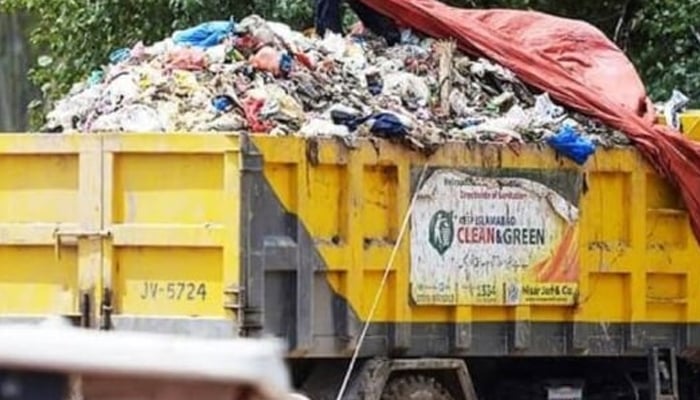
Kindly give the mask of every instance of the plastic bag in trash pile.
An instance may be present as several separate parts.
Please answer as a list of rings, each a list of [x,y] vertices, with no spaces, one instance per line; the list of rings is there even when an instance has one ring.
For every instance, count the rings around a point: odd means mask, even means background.
[[[553,103],[547,93],[539,93],[526,86],[508,69],[484,59],[471,58],[449,47],[447,43],[421,37],[410,31],[403,31],[400,43],[390,47],[381,39],[362,32],[345,37],[331,33],[323,37],[304,35],[281,23],[267,21],[254,15],[237,22],[224,20],[208,22],[174,33],[171,38],[149,45],[140,43],[112,52],[109,64],[92,73],[85,83],[79,83],[48,115],[44,130],[54,132],[200,132],[222,131],[340,138],[347,143],[358,137],[370,136],[401,142],[419,150],[431,151],[444,141],[457,140],[504,144],[536,141],[559,143],[548,139],[561,132],[564,121],[590,142],[605,146],[629,144],[624,136],[582,116]]]

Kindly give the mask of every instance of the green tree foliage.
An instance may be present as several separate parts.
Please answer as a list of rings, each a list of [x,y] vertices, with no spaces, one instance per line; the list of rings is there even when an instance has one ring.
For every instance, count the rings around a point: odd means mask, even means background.
[[[657,98],[667,98],[674,88],[678,88],[691,98],[693,107],[700,107],[700,0],[646,0],[644,6],[636,13],[631,30],[631,37],[628,52],[644,78],[651,94]]]
[[[311,0],[90,0],[0,0],[0,9],[26,11],[37,17],[37,22],[31,36],[31,42],[44,56],[31,72],[31,80],[42,89],[46,98],[54,99],[65,93],[73,82],[84,78],[93,70],[106,62],[109,54],[117,48],[134,45],[139,40],[149,43],[166,37],[174,30],[207,20],[233,17],[239,19],[252,13],[287,22],[299,29],[310,28],[312,21]],[[693,29],[693,19],[700,15],[699,0],[589,0],[450,0],[452,4],[470,7],[510,7],[541,10],[559,15],[583,19],[599,27],[629,52],[649,86],[652,96],[662,100],[676,87],[700,101],[700,37]]]

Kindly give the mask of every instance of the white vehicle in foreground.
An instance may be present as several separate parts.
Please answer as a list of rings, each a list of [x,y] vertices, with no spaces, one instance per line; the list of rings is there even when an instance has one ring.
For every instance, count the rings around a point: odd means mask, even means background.
[[[0,399],[27,400],[79,400],[183,400],[187,399],[228,400],[292,400],[309,399],[292,393],[287,369],[283,359],[284,349],[281,342],[274,340],[233,339],[217,340],[144,333],[87,330],[66,326],[62,321],[35,325],[12,325],[0,326]]]

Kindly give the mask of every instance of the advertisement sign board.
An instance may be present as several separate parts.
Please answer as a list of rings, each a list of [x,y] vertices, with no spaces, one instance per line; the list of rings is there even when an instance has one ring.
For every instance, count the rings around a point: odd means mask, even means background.
[[[420,305],[512,305],[527,304],[568,305],[575,303],[579,266],[577,235],[578,231],[578,208],[556,192],[541,183],[521,178],[485,178],[450,170],[438,170],[420,187],[411,221],[411,291],[413,300]]]

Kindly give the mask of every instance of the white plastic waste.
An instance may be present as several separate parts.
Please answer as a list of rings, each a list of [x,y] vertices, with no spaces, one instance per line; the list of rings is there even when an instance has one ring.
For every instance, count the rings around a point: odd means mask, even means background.
[[[93,123],[92,130],[96,132],[128,132],[139,133],[162,132],[166,131],[165,127],[160,118],[157,111],[148,106],[140,104],[135,104],[126,106],[113,113],[100,116]]]
[[[672,127],[673,129],[678,130],[681,128],[680,124],[679,113],[686,107],[690,100],[685,94],[677,90],[673,90],[671,98],[664,104],[664,115],[667,125]]]
[[[306,137],[348,137],[350,134],[348,127],[341,125],[337,125],[330,121],[316,118],[309,121],[299,130],[301,134]]]
[[[408,72],[396,72],[386,75],[384,78],[383,94],[390,95],[395,95],[401,97],[407,107],[414,109],[427,106],[430,98],[430,89],[424,79]]]

